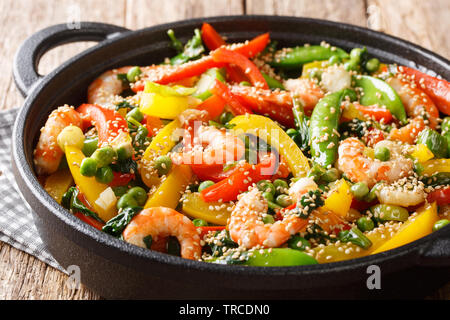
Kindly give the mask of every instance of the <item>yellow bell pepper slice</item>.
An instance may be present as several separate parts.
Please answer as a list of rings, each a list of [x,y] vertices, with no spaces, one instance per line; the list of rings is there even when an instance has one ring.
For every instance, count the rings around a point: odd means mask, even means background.
[[[103,221],[107,221],[117,215],[117,211],[116,202],[112,203],[107,207],[100,206],[97,202],[100,196],[109,186],[105,184],[98,182],[95,177],[89,177],[83,176],[80,172],[81,163],[85,157],[81,150],[81,149],[71,146],[65,146],[65,153],[68,165],[73,178],[81,193],[83,193],[90,205]]]
[[[423,174],[426,175],[432,175],[441,172],[450,172],[450,159],[433,159],[425,162],[423,164],[424,169]]]
[[[327,67],[328,67],[328,60],[319,60],[321,61],[316,61],[304,64],[302,68],[302,71],[301,78],[309,78],[310,72],[315,69],[323,69]]]
[[[345,218],[349,212],[353,197],[350,191],[350,187],[348,183],[342,178],[336,185],[335,190],[331,191],[325,202],[323,207],[327,210],[332,211],[340,216]]]
[[[392,238],[377,249],[371,253],[374,254],[393,249],[412,242],[416,240],[432,233],[432,229],[435,222],[439,219],[436,202],[431,204],[428,204],[418,210],[417,215],[413,218],[409,218],[396,233]]]
[[[266,117],[252,114],[253,115],[243,115],[233,118],[230,122],[230,124],[234,125],[233,130],[234,134],[237,135],[245,133],[255,135],[264,140],[278,150],[279,154],[284,158],[290,170],[295,177],[305,177],[310,168],[309,165],[308,160],[293,140],[272,120]]]
[[[73,183],[73,179],[71,174],[68,169],[61,169],[52,174],[48,176],[45,182],[44,188],[52,197],[54,199],[59,203],[61,203],[62,197],[67,191]]]
[[[178,166],[174,166],[170,173],[166,177],[166,178],[150,196],[145,204],[145,208],[158,207],[166,207],[174,209],[176,208],[178,204],[182,194],[190,181],[192,177],[192,172],[189,166],[183,165]]]
[[[367,117],[362,114],[353,104],[350,104],[346,105],[342,113],[342,118],[347,120],[358,119],[364,121],[368,120],[367,119]]]
[[[411,154],[411,156],[418,160],[419,163],[423,163],[434,158],[434,154],[432,152],[426,145],[422,144],[416,144],[418,145],[414,146],[413,151]]]
[[[210,223],[218,225],[226,225],[231,213],[230,209],[233,205],[226,203],[219,203],[209,202],[207,203],[202,200],[199,193],[192,193],[186,195],[183,201],[183,205],[182,210],[185,214],[191,217],[204,220]]]

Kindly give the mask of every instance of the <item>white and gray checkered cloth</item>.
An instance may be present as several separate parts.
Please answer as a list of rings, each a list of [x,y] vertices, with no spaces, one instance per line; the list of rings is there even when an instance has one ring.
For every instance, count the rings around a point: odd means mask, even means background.
[[[0,170],[2,174],[0,176],[0,241],[5,242],[18,249],[28,253],[34,256],[40,260],[60,270],[64,271],[61,266],[57,263],[46,249],[40,238],[34,223],[30,208],[21,195],[12,173],[11,162],[11,156],[12,132],[14,123],[18,110],[16,108],[0,112]]]

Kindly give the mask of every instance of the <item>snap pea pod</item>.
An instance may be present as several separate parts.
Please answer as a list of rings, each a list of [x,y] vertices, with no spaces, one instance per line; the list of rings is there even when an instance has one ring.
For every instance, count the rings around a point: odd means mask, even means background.
[[[366,250],[372,246],[372,242],[356,227],[353,227],[353,228],[349,230],[341,231],[338,236],[339,240],[343,242],[350,242]]]
[[[376,104],[383,105],[403,124],[406,124],[407,118],[404,106],[398,94],[392,87],[382,80],[370,76],[362,75],[352,76],[356,87],[360,87],[364,93],[360,99],[360,104],[367,106]]]
[[[445,117],[441,125],[441,134],[446,138],[447,142],[448,149],[448,153],[447,157],[450,158],[450,117]]]
[[[281,52],[276,53],[274,60],[270,64],[271,66],[286,69],[296,69],[300,68],[303,64],[315,61],[322,60],[326,60],[333,56],[337,56],[342,59],[345,59],[349,57],[348,53],[342,49],[335,47],[329,47],[317,45],[313,45],[311,46],[301,46],[293,48],[289,51],[280,53]]]
[[[376,219],[380,219],[382,221],[397,221],[404,222],[409,219],[409,214],[408,210],[402,207],[393,205],[383,204],[378,204],[370,208],[370,210],[373,214]]]
[[[435,174],[430,177],[421,177],[422,182],[427,186],[433,186],[431,187],[442,185],[450,185],[450,172],[440,172]]]
[[[225,83],[225,73],[223,69],[211,68],[201,75],[199,80],[196,86],[197,89],[193,95],[195,97],[202,100],[205,100],[213,94],[209,91],[214,87],[216,79],[220,81]]]
[[[314,258],[303,252],[298,250],[287,248],[273,248],[271,249],[257,250],[253,251],[253,253],[244,263],[244,265],[253,266],[269,267],[284,266],[289,266],[308,265],[317,264],[317,262]]]
[[[285,90],[285,88],[283,84],[281,82],[274,78],[270,76],[265,73],[262,73],[262,75],[266,81],[270,89],[278,89]]]
[[[427,128],[422,131],[418,134],[417,144],[423,144],[427,146],[429,150],[433,153],[436,158],[446,158],[448,153],[447,139],[434,130],[429,128]]]
[[[338,142],[339,138],[337,133],[340,116],[340,106],[343,99],[348,96],[353,100],[355,93],[349,89],[345,89],[328,95],[321,99],[317,104],[311,116],[309,129],[310,137],[311,154],[315,163],[321,166],[326,167],[330,165],[333,165],[336,160],[337,154]]]

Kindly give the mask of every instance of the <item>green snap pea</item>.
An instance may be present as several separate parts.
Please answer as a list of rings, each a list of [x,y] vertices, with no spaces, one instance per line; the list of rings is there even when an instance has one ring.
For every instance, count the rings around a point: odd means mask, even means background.
[[[354,91],[347,89],[346,89],[332,93],[322,98],[315,107],[311,116],[309,129],[310,137],[311,153],[314,163],[326,168],[330,165],[333,165],[336,160],[339,138],[337,133],[340,116],[340,108],[342,100],[347,96],[354,96]]]
[[[275,188],[271,181],[267,180],[262,180],[257,183],[257,187],[260,191],[265,192],[269,192],[273,194],[274,196],[275,192]]]
[[[272,215],[268,214],[267,214],[263,216],[262,220],[264,224],[273,224],[275,221],[274,217]]]
[[[114,177],[112,169],[108,166],[107,166],[97,169],[95,176],[97,181],[101,183],[107,184],[111,182],[113,182],[112,181]]]
[[[450,158],[450,117],[445,117],[443,120],[442,124],[441,122],[441,134],[446,138],[447,144],[448,148],[447,146],[448,153],[447,158]]]
[[[164,156],[160,156],[155,159],[154,163],[154,167],[157,171],[159,176],[161,176],[165,175],[169,173],[172,167],[172,161],[170,157],[166,155]]]
[[[388,148],[384,147],[376,147],[374,151],[375,160],[376,159],[377,159],[381,161],[388,161],[390,158],[390,152]]]
[[[213,181],[212,181],[209,180],[201,182],[198,188],[198,192],[200,192],[209,187],[215,184],[214,183]]]
[[[363,61],[364,61],[367,55],[367,50],[364,46],[363,48],[355,48],[350,51],[350,60],[352,60],[359,64]]]
[[[130,69],[127,74],[127,80],[132,83],[136,82],[139,78],[142,73],[141,69],[137,66],[135,66]]]
[[[268,201],[268,208],[275,211],[283,208],[282,206],[278,205],[278,204],[271,201]]]
[[[285,90],[285,88],[283,84],[275,78],[271,77],[265,73],[262,73],[262,75],[266,81],[270,89],[278,89]]]
[[[382,183],[380,182],[376,184],[375,184],[367,195],[364,200],[367,202],[371,202],[375,200],[377,197],[377,193],[382,185]]]
[[[372,242],[356,227],[353,227],[353,228],[349,230],[341,231],[338,235],[339,240],[343,242],[350,242],[366,250],[372,246]]]
[[[419,133],[417,140],[417,144],[423,144],[427,146],[436,158],[446,158],[448,153],[448,142],[446,138],[434,130],[429,128],[426,128]]]
[[[144,120],[144,115],[142,113],[138,107],[134,108],[127,113],[126,118],[130,118],[130,117],[134,119],[139,122],[142,122],[143,118]]]
[[[372,73],[373,73],[379,70],[380,65],[380,61],[376,58],[372,58],[367,61],[364,66],[367,72]]]
[[[331,56],[328,60],[328,65],[332,65],[339,64],[341,62],[341,58],[339,56],[335,55]]]
[[[314,164],[309,171],[307,175],[307,177],[313,178],[316,182],[320,181],[321,178],[324,173],[325,175],[326,170],[325,168],[318,164]]]
[[[358,183],[353,184],[350,188],[351,193],[358,199],[360,200],[364,199],[364,198],[370,191],[366,183],[362,182],[358,182]]]
[[[202,219],[195,219],[191,222],[193,222],[194,226],[199,227],[201,227],[208,226],[208,222]]]
[[[433,225],[432,231],[436,231],[450,224],[450,221],[447,219],[443,219],[438,221]]]
[[[222,82],[225,82],[225,74],[224,69],[212,68],[201,75],[199,80],[197,83],[196,88],[197,88],[193,96],[204,101],[212,95],[210,90],[213,88],[216,79]]]
[[[288,128],[290,129],[286,130],[286,134],[290,137],[292,138],[296,136],[298,133],[298,131],[297,130],[293,128]]]
[[[137,207],[138,205],[138,204],[135,198],[131,195],[127,193],[120,197],[120,198],[117,203],[117,207],[119,210],[128,207]]]
[[[286,69],[299,69],[302,65],[310,62],[329,59],[330,57],[335,55],[342,59],[348,58],[349,57],[348,53],[341,49],[336,47],[315,45],[308,46],[300,46],[293,48],[287,52],[283,52],[282,54],[275,53],[275,59],[269,63],[271,66]]]
[[[386,106],[386,107],[402,124],[406,124],[407,118],[404,106],[399,96],[395,90],[383,80],[369,76],[363,75],[355,75],[353,79],[355,86],[361,88],[364,94],[360,97],[360,103],[365,106],[377,104]]]
[[[251,87],[253,85],[249,82],[247,81],[243,81],[238,84],[241,86]]]
[[[306,250],[308,247],[311,248],[311,246],[310,242],[306,239],[298,235],[295,235],[291,236],[287,243],[289,248],[302,251]]]
[[[276,203],[284,208],[289,206],[293,203],[291,198],[288,195],[282,194],[276,197]]]
[[[440,172],[435,174],[430,177],[421,177],[422,183],[423,181],[425,185],[430,186],[450,185],[450,172]]]
[[[357,227],[363,232],[367,232],[373,230],[375,227],[373,220],[368,217],[364,217],[366,216],[359,218],[357,221]]]
[[[97,171],[97,163],[95,159],[91,158],[84,158],[81,163],[80,169],[80,173],[84,176],[91,177],[95,176]]]
[[[399,206],[384,204],[378,204],[370,208],[370,210],[373,214],[375,218],[381,219],[383,221],[396,221],[405,222],[409,217],[409,211],[404,208]]]
[[[95,151],[98,147],[98,137],[94,137],[92,138],[86,138],[84,141],[83,149],[82,150],[83,154],[87,157],[90,157]]]
[[[312,257],[305,253],[301,251],[288,248],[270,248],[272,249],[253,250],[252,253],[244,263],[244,265],[255,266],[273,267],[280,266],[289,266],[308,265],[317,264],[318,262]]]
[[[98,149],[92,154],[91,158],[93,158],[97,163],[97,167],[100,168],[107,166],[112,163],[116,158],[117,160],[117,154],[115,150],[111,147],[110,146],[106,146]]]
[[[146,202],[148,197],[147,192],[141,187],[137,187],[139,186],[129,189],[129,190],[127,193],[133,197],[137,202],[139,206],[143,206]]]

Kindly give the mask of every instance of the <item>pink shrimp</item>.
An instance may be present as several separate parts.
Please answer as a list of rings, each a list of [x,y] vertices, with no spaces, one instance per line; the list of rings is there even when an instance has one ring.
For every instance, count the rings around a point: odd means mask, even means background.
[[[272,224],[265,224],[262,220],[262,216],[267,213],[268,206],[267,201],[262,196],[262,194],[256,187],[250,191],[242,195],[231,214],[228,224],[228,230],[233,241],[246,248],[252,248],[257,246],[266,247],[279,247],[288,240],[290,236],[300,231],[308,223],[308,219],[300,219],[297,215],[287,214],[283,220],[279,220]]]
[[[92,82],[88,88],[88,104],[97,104],[102,105],[106,104],[111,103],[114,98],[118,95],[125,89],[122,82],[117,75],[120,74],[125,74],[133,67],[129,66],[125,66],[120,68],[107,71],[102,74]]]
[[[232,161],[239,160],[243,155],[245,151],[245,146],[242,140],[232,134],[211,126],[200,126],[197,130],[193,130],[196,132],[193,142],[193,145],[186,148],[183,153],[176,153],[172,154],[172,159],[175,164],[214,165],[212,164],[222,165]]]
[[[46,122],[44,127],[42,128],[38,143],[34,152],[34,163],[38,175],[49,174],[56,172],[63,156],[63,152],[57,143],[57,138],[60,132],[67,126],[72,125],[82,128],[82,119],[79,113],[72,107],[67,106],[62,106],[52,112]]]
[[[200,237],[192,221],[184,215],[170,208],[160,207],[154,207],[145,209],[135,216],[128,225],[123,232],[123,237],[125,241],[140,247],[148,248],[143,239],[150,235],[153,241],[170,236],[175,236],[179,241],[181,248],[181,256],[186,259],[198,260],[201,256],[201,250]]]
[[[369,158],[364,155],[365,146],[361,141],[356,138],[347,138],[341,142],[338,151],[338,168],[343,171],[348,178],[354,182],[365,182],[370,187],[380,181],[393,182],[410,174],[412,170],[413,166],[412,160],[405,158],[396,151],[394,146],[388,145],[396,142],[382,141],[377,144],[382,144],[390,149],[391,153],[391,160],[385,161],[376,160]]]
[[[294,95],[299,99],[303,106],[305,111],[312,110],[318,102],[324,95],[322,90],[314,81],[307,79],[290,79],[285,81],[284,85],[287,90],[292,91]]]

